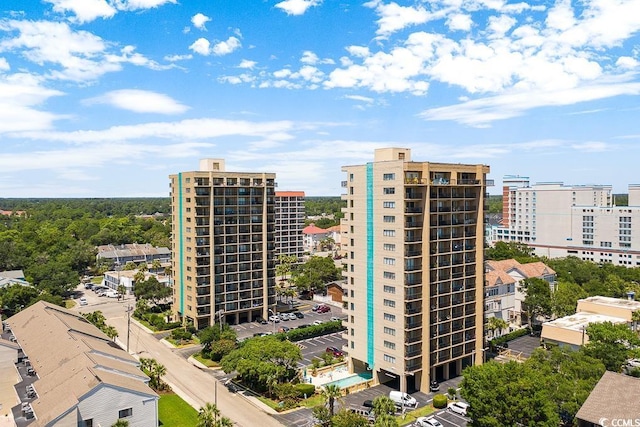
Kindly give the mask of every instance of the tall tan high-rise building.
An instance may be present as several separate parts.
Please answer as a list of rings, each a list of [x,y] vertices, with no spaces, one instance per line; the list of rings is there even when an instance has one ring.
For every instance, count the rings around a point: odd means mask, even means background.
[[[199,329],[212,325],[220,321],[233,324],[251,321],[259,317],[267,318],[269,309],[275,305],[275,270],[274,266],[275,232],[275,173],[226,172],[223,159],[205,159],[200,161],[200,170],[171,175],[173,307],[175,317],[191,322]]]
[[[342,244],[347,256],[345,296],[348,312],[346,337],[354,371],[371,370],[380,382],[395,380],[395,386],[404,391],[419,390],[428,391],[430,382],[459,375],[465,366],[482,363],[483,341],[483,296],[484,204],[488,166],[421,162],[411,161],[411,151],[402,147],[375,150],[374,161],[363,165],[342,167],[348,178],[342,183],[348,192],[342,196],[347,203],[342,222]]]
[[[305,220],[305,193],[302,191],[276,191],[275,196],[276,230],[275,234],[276,242],[276,256],[282,255],[293,256],[301,258],[304,252],[304,236],[302,232]]]

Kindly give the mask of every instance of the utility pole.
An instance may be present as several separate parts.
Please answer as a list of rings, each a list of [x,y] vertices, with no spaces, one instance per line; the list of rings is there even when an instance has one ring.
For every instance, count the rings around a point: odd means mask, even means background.
[[[130,334],[131,314],[131,306],[129,305],[127,305],[127,335],[126,350],[128,354],[129,352],[129,344]]]

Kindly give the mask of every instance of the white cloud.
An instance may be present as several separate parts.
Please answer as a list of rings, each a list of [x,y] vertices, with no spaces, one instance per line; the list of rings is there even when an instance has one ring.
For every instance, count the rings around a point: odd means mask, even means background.
[[[107,104],[122,109],[139,113],[179,114],[186,111],[188,107],[176,101],[170,97],[164,94],[149,91],[128,89],[129,90],[118,90],[109,92],[99,97],[89,99],[84,102],[88,104]]]
[[[6,58],[0,57],[0,71],[8,71],[10,70],[10,66]]]
[[[132,11],[144,9],[149,9],[158,7],[168,3],[177,4],[177,0],[118,0],[118,2],[116,3],[119,10],[128,11]]]
[[[291,75],[292,73],[292,71],[288,69],[283,69],[273,72],[273,76],[278,79],[282,79],[287,77]]]
[[[191,119],[174,122],[158,122],[135,125],[114,126],[105,130],[81,130],[70,132],[23,132],[19,135],[23,138],[28,138],[79,144],[84,143],[111,142],[140,140],[146,138],[154,138],[181,141],[188,140],[193,141],[232,136],[247,136],[281,140],[294,138],[288,133],[295,130],[294,122],[286,121],[254,122],[239,120],[228,120],[204,118],[202,119]]]
[[[206,31],[206,23],[212,20],[210,18],[202,13],[198,13],[192,17],[191,20],[192,24],[197,28],[201,30]]]
[[[357,101],[368,103],[370,104],[374,102],[374,99],[369,97],[366,97],[358,95],[346,95],[345,98]]]
[[[198,54],[206,56],[210,54],[211,53],[210,48],[210,43],[207,39],[203,38],[198,38],[193,44],[189,46],[189,49]]]
[[[238,64],[238,68],[247,69],[253,69],[257,64],[257,62],[244,59],[243,59],[239,65]]]
[[[302,15],[311,7],[317,6],[321,4],[321,0],[285,0],[275,4],[275,7],[280,9],[289,15]]]
[[[639,61],[631,57],[626,56],[622,56],[617,59],[616,64],[617,67],[625,69],[632,69],[636,68],[640,65]]]
[[[454,105],[429,109],[422,112],[420,116],[427,120],[453,120],[467,125],[479,127],[487,127],[492,121],[508,119],[522,115],[525,111],[535,108],[550,106],[558,106],[571,105],[576,103],[604,99],[627,94],[640,95],[640,83],[626,82],[608,84],[604,83],[563,90],[543,92],[527,92],[508,94],[473,100]]]
[[[586,142],[573,144],[570,147],[578,151],[587,152],[601,152],[608,151],[610,148],[609,144],[603,142],[593,141]]]
[[[217,43],[213,46],[212,51],[215,55],[219,56],[223,56],[231,53],[241,47],[241,43],[239,39],[235,37],[231,36],[225,41],[222,41]]]
[[[174,62],[193,59],[191,58],[194,57],[190,54],[185,54],[187,55],[168,55],[163,58],[166,61],[170,62]]]
[[[380,18],[377,22],[378,26],[377,34],[383,37],[388,36],[409,26],[425,23],[431,19],[431,16],[424,7],[401,6],[394,2],[388,4],[384,4],[378,0],[363,4],[375,9]]]
[[[39,130],[46,130],[51,128],[54,121],[65,117],[37,109],[50,98],[63,95],[60,91],[50,89],[43,85],[42,79],[28,74],[15,74],[11,75],[0,75],[0,134],[15,132]]]
[[[471,16],[466,14],[453,14],[447,19],[447,24],[450,30],[455,31],[459,30],[460,31],[470,31],[473,23]]]
[[[116,13],[118,11],[105,0],[44,0],[47,2],[53,4],[53,10],[58,13],[65,14],[67,11],[72,13],[76,16],[73,20],[81,23],[90,22],[98,18],[112,18]]]
[[[327,58],[323,59],[320,59],[314,52],[310,51],[304,51],[302,56],[300,60],[302,63],[311,65],[322,64],[334,64],[335,62],[331,59]]]

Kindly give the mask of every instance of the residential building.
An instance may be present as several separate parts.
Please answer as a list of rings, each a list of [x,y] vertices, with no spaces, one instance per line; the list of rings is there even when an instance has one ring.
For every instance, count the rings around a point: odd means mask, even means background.
[[[403,391],[414,390],[428,391],[430,381],[446,379],[460,374],[464,367],[482,363],[483,339],[484,244],[483,224],[486,176],[490,168],[485,165],[449,164],[412,161],[410,148],[386,148],[375,150],[374,161],[363,165],[343,166],[347,178],[342,184],[347,193],[342,196],[346,203],[342,225],[342,251],[347,254],[343,300],[348,314],[345,337],[353,371],[371,370],[378,382],[392,381],[391,385]]]
[[[276,257],[280,255],[294,256],[299,259],[303,256],[304,250],[304,241],[302,231],[304,227],[305,215],[305,193],[301,191],[275,191],[275,237]]]
[[[268,310],[275,307],[275,174],[254,172],[226,172],[223,159],[205,159],[200,162],[200,170],[171,175],[173,305],[173,312],[176,318],[186,321],[201,329],[220,321],[233,324],[252,321],[259,317],[268,318]]]
[[[112,290],[118,291],[119,285],[125,286],[125,294],[133,294],[135,283],[135,277],[140,270],[137,269],[133,270],[111,271],[105,272],[102,284]],[[151,277],[155,277],[158,281],[158,282],[167,286],[171,286],[170,276],[165,274],[158,274],[148,271],[144,271],[145,280],[147,280]]]
[[[632,313],[640,310],[640,301],[633,300],[634,294],[630,293],[628,299],[623,299],[599,296],[589,297],[578,301],[577,310],[575,314],[543,323],[541,338],[544,343],[568,346],[576,349],[590,341],[585,329],[592,323],[610,322],[616,324],[627,324],[630,328],[632,324]]]
[[[609,371],[606,371],[582,405],[576,414],[577,426],[582,427],[621,426],[635,426],[640,425],[640,378],[636,378],[626,375]]]
[[[150,267],[154,260],[158,260],[159,262],[169,264],[171,254],[169,248],[163,247],[155,247],[150,244],[144,244],[132,243],[132,244],[110,245],[112,244],[98,246],[97,261],[105,261],[116,267],[124,267],[129,261],[137,264],[146,263]]]
[[[30,286],[30,284],[25,278],[23,270],[11,270],[7,271],[0,271],[0,288],[2,288],[16,284],[23,286]]]
[[[158,425],[158,396],[148,385],[149,378],[139,369],[139,361],[116,345],[111,339],[79,314],[55,305],[40,301],[7,319],[4,334],[12,334],[19,347],[9,356],[4,350],[0,354],[6,354],[0,361],[6,368],[10,363],[14,373],[10,379],[14,379],[13,392],[18,399],[11,407],[12,417],[18,426],[111,426],[119,419],[126,419],[131,427],[154,427]]]
[[[497,261],[490,260],[485,262],[485,318],[495,317],[505,320],[511,328],[519,328],[527,321],[526,316],[522,309],[522,305],[525,297],[524,288],[524,279],[539,278],[548,282],[551,290],[555,290],[556,280],[556,272],[542,262],[535,262],[522,264],[513,259]],[[494,333],[487,331],[488,338],[492,338]]]
[[[322,241],[329,238],[331,235],[331,231],[316,226],[316,225],[312,223],[306,227],[301,231],[303,232],[304,246],[305,251],[313,252],[319,250]]]
[[[634,267],[640,266],[640,212],[640,185],[629,185],[628,206],[616,206],[610,185],[567,186],[560,182],[540,183],[530,186],[528,177],[508,176],[503,179],[503,211],[502,226],[492,227],[490,231],[490,242],[501,241],[525,243],[533,249],[537,255],[551,258],[573,256],[589,261]]]

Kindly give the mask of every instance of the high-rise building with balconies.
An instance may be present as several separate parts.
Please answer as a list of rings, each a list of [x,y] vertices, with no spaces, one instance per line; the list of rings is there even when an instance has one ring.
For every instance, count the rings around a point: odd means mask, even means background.
[[[345,334],[353,371],[371,370],[379,382],[395,382],[394,386],[403,391],[419,390],[428,391],[430,382],[459,375],[464,367],[483,362],[483,301],[484,201],[489,167],[485,165],[449,164],[411,161],[411,151],[400,147],[375,150],[374,161],[363,165],[342,167],[347,179],[342,183],[347,191],[342,197],[347,202],[342,223],[342,248],[347,254],[344,291],[348,316]]]
[[[192,324],[199,329],[212,325],[221,321],[233,324],[252,321],[259,317],[267,318],[269,309],[275,305],[275,173],[226,172],[223,159],[205,159],[200,161],[200,170],[171,175],[172,238],[173,312],[176,317]]]
[[[301,258],[304,252],[304,236],[302,232],[305,220],[305,193],[302,191],[277,191],[275,194],[275,204],[276,224],[275,228],[276,248],[276,256],[282,255],[293,256]]]

